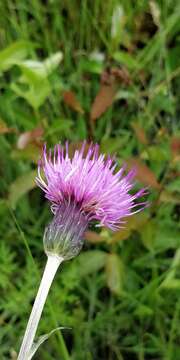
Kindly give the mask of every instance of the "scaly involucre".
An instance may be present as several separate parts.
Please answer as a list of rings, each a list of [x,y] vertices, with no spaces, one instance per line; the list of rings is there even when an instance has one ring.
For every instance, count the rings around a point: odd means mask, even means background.
[[[99,145],[90,145],[86,155],[85,154],[86,142],[84,142],[80,150],[76,150],[72,158],[69,155],[67,142],[65,149],[59,144],[55,146],[53,156],[50,150],[48,153],[45,145],[43,155],[39,165],[38,172],[37,183],[45,193],[46,198],[52,203],[52,211],[56,213],[60,205],[65,202],[74,204],[86,215],[89,220],[98,220],[100,226],[106,226],[115,231],[124,222],[123,219],[144,208],[148,203],[142,202],[137,203],[136,200],[145,194],[146,190],[142,189],[132,195],[130,192],[134,186],[135,169],[131,170],[128,174],[124,174],[124,167],[116,171],[117,164],[108,155],[107,159],[104,154],[99,154]],[[40,175],[43,169],[45,179]]]

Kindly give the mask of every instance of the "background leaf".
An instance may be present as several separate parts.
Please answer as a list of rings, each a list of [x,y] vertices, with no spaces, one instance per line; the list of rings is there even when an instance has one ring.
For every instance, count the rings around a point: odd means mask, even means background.
[[[109,254],[107,257],[106,263],[106,267],[107,283],[109,288],[112,292],[116,294],[120,294],[122,290],[123,286],[124,272],[124,267],[122,261],[118,255],[116,254]]]
[[[78,266],[81,270],[80,276],[86,276],[89,274],[95,273],[96,272],[104,267],[106,261],[107,253],[103,251],[99,250],[90,250],[83,253],[81,253],[77,259]]]
[[[9,203],[12,208],[15,208],[18,201],[22,196],[31,190],[36,186],[35,182],[35,178],[37,174],[37,172],[33,170],[34,171],[30,171],[30,172],[18,177],[10,186],[8,199]]]
[[[18,41],[13,43],[4,49],[0,51],[0,72],[6,71],[14,65],[15,65],[27,57],[30,50],[34,46],[33,43],[27,41],[21,40]]]

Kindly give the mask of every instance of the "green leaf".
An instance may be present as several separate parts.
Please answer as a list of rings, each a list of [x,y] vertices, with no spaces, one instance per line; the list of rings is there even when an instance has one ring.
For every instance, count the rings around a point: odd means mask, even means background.
[[[154,58],[158,54],[159,50],[162,45],[162,37],[157,33],[148,41],[146,46],[141,50],[139,51],[137,59],[140,66],[142,68],[148,65],[148,63],[152,63],[152,62]]]
[[[125,15],[124,10],[122,6],[118,4],[114,7],[111,22],[111,35],[112,39],[117,39],[117,40],[119,44],[119,38],[121,37],[123,29],[125,25]]]
[[[34,342],[30,351],[28,355],[28,359],[26,360],[31,360],[34,355],[38,349],[44,342],[45,341],[55,332],[62,329],[65,329],[65,327],[58,327],[54,329],[50,332],[39,337],[36,342]]]
[[[117,91],[117,92],[115,96],[115,100],[125,99],[126,100],[135,100],[136,98],[136,94],[134,92],[127,90],[121,90]]]
[[[176,272],[180,269],[180,247],[175,253],[174,258],[171,265],[170,269],[166,277],[163,282],[162,282],[160,286],[161,288],[174,289],[179,289],[180,287],[180,278],[179,280],[176,276]]]
[[[163,190],[160,195],[159,200],[164,203],[179,204],[180,204],[180,193],[176,193],[175,191],[175,193],[165,190]]]
[[[40,147],[39,147],[34,144],[29,144],[26,148],[22,150],[20,149],[14,149],[11,153],[11,158],[15,160],[26,160],[34,162],[32,163],[37,163],[39,159],[41,154],[41,150]]]
[[[167,96],[169,95],[165,93],[164,94],[162,90],[162,92],[157,94],[150,100],[149,104],[149,108],[150,110],[153,114],[157,112],[164,111],[168,113],[173,115],[174,114],[175,104],[175,99],[171,97]]]
[[[41,81],[32,81],[32,84],[29,84],[29,89],[25,91],[22,89],[21,88],[18,84],[14,83],[11,85],[11,89],[19,96],[25,99],[34,109],[38,109],[44,102],[46,98],[47,98],[51,91],[51,88],[49,83],[48,80],[44,79]]]
[[[161,224],[157,227],[156,232],[155,246],[157,250],[161,250],[166,251],[164,250],[176,248],[179,246],[180,242],[180,231],[178,231],[176,227],[170,226],[163,224]]]
[[[141,239],[143,243],[143,244],[147,249],[152,250],[150,249],[154,248],[154,244],[156,231],[156,225],[153,221],[149,221],[149,222],[145,224],[145,225],[142,229],[141,235]]]
[[[82,69],[84,72],[88,72],[94,74],[101,74],[103,70],[104,67],[102,63],[99,62],[94,60],[90,60],[86,59],[81,62],[82,68]]]
[[[17,203],[21,197],[36,186],[35,182],[35,178],[37,174],[37,172],[33,170],[25,174],[18,177],[10,186],[9,196],[8,199],[9,203],[12,208],[15,208]]]
[[[167,58],[168,64],[169,62],[169,66],[171,69],[171,71],[173,71],[179,67],[179,59],[180,49],[180,45],[179,45],[175,47],[172,47],[174,48],[168,50]]]
[[[174,227],[167,224],[163,224],[163,223],[159,224],[154,220],[149,220],[140,230],[141,235],[141,239],[145,247],[150,250],[154,249],[158,251],[164,251],[171,248],[175,248],[179,245],[180,237],[180,233]]]
[[[130,55],[129,53],[121,51],[117,51],[119,52],[115,52],[112,57],[113,57],[113,59],[117,61],[119,63],[126,66],[128,68],[134,70],[132,69],[136,69],[137,70],[139,66],[138,62],[134,57],[134,55]]]
[[[168,185],[166,185],[167,190],[169,190],[171,192],[180,192],[180,178],[176,177],[178,178],[173,179]]]
[[[51,74],[57,67],[62,60],[63,56],[62,52],[57,52],[45,60],[44,61],[28,60],[23,61],[18,64],[19,66],[26,75],[27,76],[29,69],[29,73],[32,77],[32,74],[36,75],[36,76],[45,78]]]
[[[117,151],[124,147],[128,142],[130,137],[130,134],[128,133],[126,134],[123,135],[125,136],[119,136],[116,138],[112,138],[102,139],[101,144],[101,151],[110,154],[108,153],[112,154]]]
[[[12,279],[15,271],[16,271],[16,265],[14,259],[15,255],[11,248],[9,247],[7,243],[3,242],[1,238],[0,247],[0,288],[3,289],[8,289],[9,285],[10,279]]]
[[[148,149],[148,153],[151,161],[156,162],[162,163],[164,161],[169,161],[170,159],[170,154],[168,144],[163,144],[162,142],[161,146],[153,145],[149,146]]]
[[[33,47],[32,43],[25,41],[21,40],[23,41],[19,41],[15,42],[6,48],[0,51],[0,72],[6,71],[21,60],[25,59],[26,58],[28,54],[30,49]]]
[[[135,311],[135,315],[139,318],[146,318],[153,315],[153,310],[149,307],[147,305],[141,304],[139,305],[138,305]]]
[[[90,250],[80,254],[76,261],[77,261],[77,264],[80,270],[80,276],[85,276],[94,273],[98,271],[104,267],[106,262],[107,254],[106,252],[99,250]]]
[[[59,64],[62,59],[62,54],[63,53],[59,52],[54,54],[42,62],[38,61],[30,60],[23,61],[18,63],[18,65],[23,73],[18,80],[18,82],[11,83],[11,89],[19,96],[25,99],[34,109],[38,109],[44,102],[46,98],[50,95],[51,91],[50,81],[49,83],[48,77]]]
[[[106,269],[107,283],[109,288],[112,292],[116,294],[120,294],[122,290],[123,286],[124,274],[124,266],[121,259],[120,258],[117,254],[109,254],[106,259]]]

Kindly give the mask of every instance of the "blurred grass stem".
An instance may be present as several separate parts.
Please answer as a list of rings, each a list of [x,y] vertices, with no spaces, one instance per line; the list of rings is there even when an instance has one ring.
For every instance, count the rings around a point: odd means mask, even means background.
[[[62,262],[64,258],[54,255],[48,255],[48,257],[44,272],[39,288],[30,316],[25,333],[17,360],[31,360],[31,351],[34,339],[38,325],[48,293],[53,280],[59,266]],[[63,351],[64,353],[64,360],[68,360],[67,352]]]

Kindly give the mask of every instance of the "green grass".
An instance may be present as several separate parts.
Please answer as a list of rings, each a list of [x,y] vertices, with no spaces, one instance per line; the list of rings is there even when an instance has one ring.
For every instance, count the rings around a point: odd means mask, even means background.
[[[63,337],[72,360],[178,360],[180,356],[179,338],[180,334],[180,258],[179,254],[180,238],[179,216],[180,212],[180,135],[178,94],[180,87],[179,76],[180,72],[179,17],[180,9],[177,1],[106,1],[34,0],[30,2],[5,0],[0,3],[0,216],[0,344],[0,359],[15,359],[45,263],[42,240],[44,229],[51,217],[48,203],[44,200],[42,192],[34,186],[37,161],[40,155],[42,142],[46,142],[50,146],[68,139],[70,143],[78,145],[84,138],[99,143],[102,150],[108,153],[116,153],[119,164],[134,158],[147,166],[139,168],[139,179],[141,183],[149,186],[151,207],[127,224],[127,229],[114,235],[103,228],[96,238],[92,227],[91,240],[86,240],[83,250],[78,258],[63,265],[54,282],[38,330],[39,334],[48,333],[58,326],[68,327],[61,332],[55,332],[39,349],[34,358],[44,360],[58,359],[66,360],[63,350]],[[112,105],[92,123],[90,119],[92,105],[100,87],[100,78],[105,71],[109,81],[114,81],[112,74],[114,68],[118,71],[123,68],[128,72],[130,80],[128,84],[121,80],[116,82],[116,96]],[[40,140],[35,134],[29,144],[19,147],[20,135],[39,127],[44,130]],[[64,91],[73,91],[83,111],[71,108],[64,100]],[[116,35],[112,36],[112,19],[123,10],[124,15],[119,19],[115,28]],[[100,53],[104,60],[92,59],[93,51]],[[36,64],[25,60],[39,61]]]

